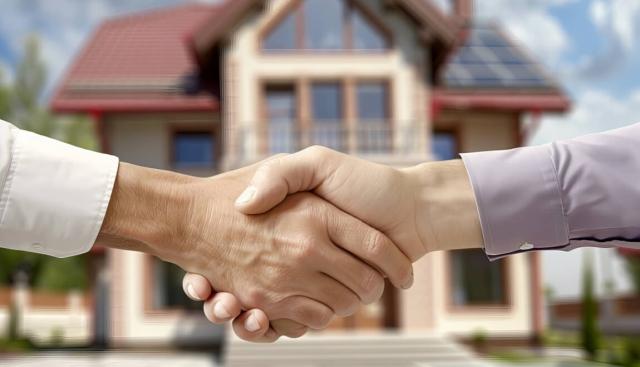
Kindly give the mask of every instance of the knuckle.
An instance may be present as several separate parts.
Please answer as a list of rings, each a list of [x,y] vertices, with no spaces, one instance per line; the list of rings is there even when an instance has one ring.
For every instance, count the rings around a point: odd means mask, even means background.
[[[381,232],[376,231],[372,231],[368,236],[366,242],[366,252],[369,258],[376,259],[381,258],[384,254],[385,248],[387,244]]]
[[[259,308],[263,309],[268,303],[268,298],[264,290],[257,288],[250,288],[246,291],[245,300],[246,300],[245,304],[252,308]]]

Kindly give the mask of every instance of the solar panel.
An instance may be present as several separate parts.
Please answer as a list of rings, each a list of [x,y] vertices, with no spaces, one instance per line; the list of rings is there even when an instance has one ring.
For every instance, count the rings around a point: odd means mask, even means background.
[[[556,88],[554,82],[546,76],[539,65],[524,54],[513,44],[496,28],[492,26],[475,25],[470,29],[470,33],[465,42],[456,52],[445,69],[444,78],[445,85],[449,87],[513,88]]]

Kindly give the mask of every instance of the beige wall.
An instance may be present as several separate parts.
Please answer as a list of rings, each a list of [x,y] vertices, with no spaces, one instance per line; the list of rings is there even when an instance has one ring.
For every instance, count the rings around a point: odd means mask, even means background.
[[[252,15],[237,29],[224,54],[225,124],[240,132],[255,132],[258,124],[262,123],[260,110],[261,98],[260,82],[270,80],[318,79],[365,78],[382,78],[390,80],[392,85],[392,107],[393,119],[399,131],[427,131],[428,121],[427,114],[428,89],[424,73],[427,69],[428,52],[418,39],[415,30],[402,14],[383,8],[383,0],[374,0],[363,2],[385,25],[392,33],[394,47],[389,53],[360,55],[348,54],[318,55],[272,55],[261,53],[259,44],[261,32],[270,21],[281,12],[290,0],[270,0],[266,12]],[[415,134],[396,134],[395,147],[406,155],[419,154],[425,159],[428,145],[426,132],[418,145],[410,146],[403,141],[403,136],[415,137]],[[243,139],[235,139],[241,146],[247,160],[255,160],[258,147],[256,133],[250,133]]]
[[[118,114],[108,115],[105,122],[110,153],[116,155],[126,162],[159,169],[171,169],[171,130],[180,126],[189,127],[199,126],[208,127],[212,126],[219,127],[219,118],[217,113],[178,113],[156,114]],[[211,170],[200,172],[187,172],[202,175],[210,175],[215,173]],[[218,136],[217,144],[223,144],[221,132]]]

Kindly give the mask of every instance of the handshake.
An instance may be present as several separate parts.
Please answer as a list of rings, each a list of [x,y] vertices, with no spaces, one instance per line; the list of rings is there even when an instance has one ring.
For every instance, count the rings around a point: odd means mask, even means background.
[[[146,252],[178,265],[188,272],[183,283],[186,294],[192,299],[204,301],[204,313],[214,323],[233,321],[234,332],[242,339],[257,342],[273,342],[281,336],[300,337],[310,329],[323,329],[336,317],[352,316],[360,305],[377,301],[382,295],[386,277],[397,288],[408,289],[413,283],[412,263],[429,252],[448,249],[482,247],[482,237],[474,196],[462,161],[432,162],[405,169],[397,169],[369,162],[320,147],[312,147],[295,154],[276,156],[254,165],[209,178],[198,178],[121,163],[112,196],[98,242],[113,247]]]

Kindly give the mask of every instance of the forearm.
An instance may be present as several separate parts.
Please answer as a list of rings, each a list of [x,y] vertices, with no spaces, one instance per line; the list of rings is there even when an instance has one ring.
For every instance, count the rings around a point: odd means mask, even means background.
[[[415,198],[416,225],[421,239],[429,252],[433,251],[472,248],[481,248],[483,244],[483,238],[474,193],[463,162],[459,159],[454,161],[434,162],[425,163],[405,170],[405,172],[413,183]]]
[[[190,204],[186,186],[196,179],[191,177],[171,172],[146,168],[121,162],[106,215],[96,242],[102,245],[110,247],[149,253],[157,256],[170,250],[171,243],[181,238],[183,227],[184,219]]]

